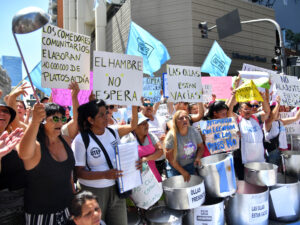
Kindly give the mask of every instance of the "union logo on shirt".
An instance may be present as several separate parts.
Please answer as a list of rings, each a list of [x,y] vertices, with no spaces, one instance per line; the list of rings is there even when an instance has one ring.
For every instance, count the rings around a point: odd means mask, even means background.
[[[93,147],[90,151],[91,156],[94,158],[99,158],[101,155],[101,150],[97,147]]]

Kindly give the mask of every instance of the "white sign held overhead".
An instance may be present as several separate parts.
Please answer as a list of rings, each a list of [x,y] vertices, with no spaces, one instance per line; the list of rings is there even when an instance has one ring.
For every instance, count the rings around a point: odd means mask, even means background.
[[[211,102],[212,100],[212,85],[208,84],[204,84],[203,86],[202,84],[203,91],[203,95],[201,97],[201,101],[205,103],[207,102]]]
[[[141,105],[141,99],[143,92],[143,58],[136,56],[122,54],[106,52],[95,51],[93,61],[94,59],[94,71],[93,89],[97,99],[102,99],[109,104],[124,105]]]
[[[170,102],[201,102],[202,90],[201,76],[201,72],[200,67],[181,66],[177,65],[167,65],[168,88],[168,94]]]
[[[58,88],[67,89],[69,84],[74,81],[78,83],[80,89],[90,90],[90,46],[91,40],[89,36],[71,32],[52,25],[45,25],[42,30],[42,61],[41,65],[42,75],[42,87],[51,88]]]

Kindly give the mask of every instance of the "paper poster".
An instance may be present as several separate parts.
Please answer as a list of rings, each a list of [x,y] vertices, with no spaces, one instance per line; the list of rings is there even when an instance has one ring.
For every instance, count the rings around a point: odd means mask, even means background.
[[[223,218],[224,216],[224,204],[221,204],[216,210],[215,206],[201,206],[197,208],[194,209],[194,225],[219,225],[220,223],[220,218]]]
[[[156,203],[161,197],[163,193],[162,184],[157,181],[154,175],[149,167],[147,167],[145,171],[142,172],[142,185],[139,186],[133,189],[131,197],[136,206],[140,208],[147,209]]]
[[[212,101],[212,93],[213,95],[212,86],[211,84],[204,84],[203,86],[202,84],[203,91],[203,95],[201,97],[202,102],[206,103]]]
[[[200,67],[194,67],[174,65],[167,65],[168,92],[169,96],[169,102],[200,102],[202,93],[201,74]]]
[[[69,84],[74,81],[78,83],[80,89],[89,90],[90,88],[90,51],[91,37],[68,31],[58,27],[48,24],[42,28],[42,64],[41,68],[42,72],[42,87],[67,89]]]
[[[161,77],[144,77],[143,80],[143,97],[148,99],[153,103],[159,102],[161,98],[161,96],[160,92],[162,88],[161,87]]]
[[[263,193],[252,197],[248,203],[248,219],[249,223],[254,224],[258,224],[268,220],[269,214],[269,203],[268,199],[265,199],[265,193]]]
[[[238,126],[235,119],[232,117],[228,117],[228,118],[212,120],[202,121],[201,120],[200,127],[202,133],[205,137],[205,142],[208,149],[211,154],[215,154],[217,153],[231,151],[239,148],[239,137],[237,133],[239,131]]]
[[[300,83],[296,76],[281,75],[277,75],[272,77],[272,81],[274,84],[274,89],[275,93],[281,97],[281,100],[280,105],[291,106],[300,106]]]
[[[300,132],[300,121],[295,121],[297,122],[293,122],[293,123],[288,125],[284,125],[285,131],[286,129],[286,134],[299,134]],[[286,118],[293,117],[296,115],[296,112],[280,112],[280,119]]]
[[[208,84],[212,85],[212,93],[215,94],[217,99],[229,99],[231,96],[232,89],[231,91],[232,85],[232,77],[228,76],[229,77],[202,77],[202,85]]]
[[[262,103],[263,99],[258,90],[255,84],[254,84],[253,80],[250,80],[250,82],[244,84],[237,89],[235,95],[237,103],[238,102],[248,102],[254,100],[256,100]]]
[[[202,182],[202,183],[196,186],[187,188],[186,189],[188,195],[189,205],[190,209],[199,207],[200,206],[204,203],[205,199],[205,189],[204,182]]]
[[[249,64],[243,63],[242,71],[257,71],[266,72],[270,74],[271,75],[275,74],[276,76],[277,74],[277,72],[272,70],[267,69],[260,67]]]
[[[94,51],[94,69],[94,73],[93,90],[95,94],[97,99],[103,99],[106,103],[110,104],[123,105],[134,105],[138,106],[141,105],[141,99],[143,91],[143,62],[142,57],[135,56],[116,53],[106,52]]]

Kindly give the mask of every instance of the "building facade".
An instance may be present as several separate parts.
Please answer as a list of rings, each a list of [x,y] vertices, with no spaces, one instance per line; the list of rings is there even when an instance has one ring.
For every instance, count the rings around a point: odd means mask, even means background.
[[[12,86],[16,86],[22,79],[22,62],[20,57],[10,56],[2,56],[1,60],[2,68],[5,69],[11,80],[11,84]]]

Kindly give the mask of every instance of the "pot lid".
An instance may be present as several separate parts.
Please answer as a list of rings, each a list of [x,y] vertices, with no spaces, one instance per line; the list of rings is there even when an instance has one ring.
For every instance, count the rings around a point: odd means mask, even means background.
[[[158,206],[146,212],[146,217],[148,221],[156,223],[173,223],[181,220],[183,214],[182,211],[170,209],[165,206]]]

